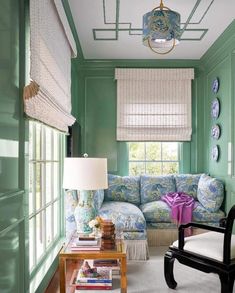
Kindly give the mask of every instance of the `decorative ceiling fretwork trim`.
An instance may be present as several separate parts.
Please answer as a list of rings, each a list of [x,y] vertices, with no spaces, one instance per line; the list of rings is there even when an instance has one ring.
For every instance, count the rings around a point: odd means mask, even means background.
[[[119,36],[119,32],[128,32],[128,34],[133,36],[136,35],[142,35],[142,28],[133,28],[131,22],[119,22],[120,10],[120,0],[116,0],[116,7],[115,22],[108,22],[106,15],[106,7],[105,0],[103,0],[103,11],[104,23],[107,27],[111,25],[115,27],[111,28],[93,28],[93,37],[95,41],[109,41],[118,40]],[[185,23],[181,23],[182,28],[181,29],[181,36],[180,41],[201,41],[209,30],[206,28],[188,28],[188,26],[195,26],[200,24],[206,16],[214,1],[215,0],[211,0],[209,4],[203,13],[198,22],[190,22],[194,15],[202,0],[197,0],[194,6],[187,19]],[[183,36],[185,32],[201,32],[201,35],[196,37],[189,37],[185,37]]]

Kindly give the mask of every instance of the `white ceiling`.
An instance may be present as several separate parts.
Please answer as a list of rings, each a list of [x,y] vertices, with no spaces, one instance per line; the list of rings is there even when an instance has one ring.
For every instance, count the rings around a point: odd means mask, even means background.
[[[154,7],[159,6],[160,0],[155,1],[151,0],[68,0],[85,60],[86,59],[200,59],[207,50],[234,19],[235,17],[235,0],[165,0],[164,5],[181,14],[181,28],[188,19],[191,13],[192,17],[186,29],[180,38],[192,40],[182,40],[178,46],[170,53],[166,55],[159,55],[154,53],[147,47],[142,44],[142,18],[145,13],[152,10]],[[208,30],[200,41],[199,39],[205,29]],[[94,38],[93,29],[95,29],[96,41]],[[116,27],[120,28],[116,35]],[[128,32],[131,27],[131,34]],[[106,25],[104,22],[106,17]]]

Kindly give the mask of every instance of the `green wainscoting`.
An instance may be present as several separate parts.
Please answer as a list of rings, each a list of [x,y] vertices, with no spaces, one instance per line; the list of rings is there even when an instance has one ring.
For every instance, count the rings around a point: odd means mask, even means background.
[[[0,37],[1,41],[0,52],[0,114],[0,264],[0,292],[28,293],[29,284],[28,261],[27,224],[24,217],[27,212],[27,194],[25,187],[25,136],[25,124],[22,113],[22,90],[25,80],[25,10],[24,1],[12,0],[2,0],[0,12]]]

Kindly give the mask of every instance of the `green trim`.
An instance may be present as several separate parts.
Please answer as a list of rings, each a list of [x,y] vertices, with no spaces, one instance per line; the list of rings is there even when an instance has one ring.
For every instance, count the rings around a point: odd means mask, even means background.
[[[41,265],[39,269],[33,277],[30,282],[30,293],[43,293],[47,287],[58,266],[58,254],[61,248],[64,243],[65,238],[62,238],[58,240],[58,241],[51,251],[51,252],[47,254],[46,261]]]
[[[223,60],[228,53],[228,52],[232,52],[235,48],[235,21],[234,19],[231,23],[219,37],[200,59],[200,65],[204,68],[208,67],[208,69],[210,68],[214,68],[216,64],[217,64],[222,60]]]
[[[84,57],[81,45],[78,37],[76,28],[74,22],[70,7],[68,0],[62,0],[62,3],[68,20],[73,36],[76,44],[78,56],[77,58],[82,59],[84,59]]]
[[[142,35],[142,28],[132,28],[132,23],[130,22],[119,22],[120,10],[120,0],[116,0],[116,17],[115,22],[107,22],[106,15],[106,13],[105,0],[103,0],[103,19],[104,25],[114,25],[114,28],[110,29],[108,28],[102,29],[104,28],[93,28],[92,31],[93,35],[93,39],[96,41],[111,41],[118,40],[119,34],[119,32],[123,32],[126,31],[131,35]],[[186,31],[201,31],[202,33],[200,38],[182,38],[179,40],[184,41],[201,41],[204,37],[208,31],[209,30],[205,28],[191,29],[187,29],[188,25],[196,25],[200,24],[205,17],[208,12],[214,1],[215,0],[211,0],[210,4],[208,6],[202,16],[198,22],[190,22],[202,0],[197,0],[185,23],[180,23],[184,26],[181,30],[181,36]],[[115,32],[115,37],[97,37],[97,32]],[[127,28],[119,28],[119,25],[127,25]]]

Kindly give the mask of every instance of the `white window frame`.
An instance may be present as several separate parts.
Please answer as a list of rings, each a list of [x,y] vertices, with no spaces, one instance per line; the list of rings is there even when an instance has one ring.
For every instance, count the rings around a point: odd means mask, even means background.
[[[177,156],[177,160],[164,160],[162,159],[163,155],[163,148],[162,150],[163,145],[161,144],[165,143],[169,143],[167,142],[150,142],[153,143],[160,143],[161,145],[161,160],[152,160],[146,159],[147,155],[146,147],[146,143],[149,143],[147,142],[138,141],[140,142],[133,141],[135,142],[129,142],[128,145],[128,163],[129,175],[131,175],[129,165],[130,167],[130,163],[143,163],[144,165],[144,174],[148,174],[146,171],[146,167],[147,163],[160,163],[161,165],[161,174],[154,174],[157,175],[165,175],[167,174],[163,173],[163,167],[164,163],[178,162],[178,173],[176,174],[180,173],[180,167],[181,163],[180,154],[180,143],[178,142],[174,142],[178,144]],[[130,143],[140,143],[144,144],[144,159],[135,159],[137,160],[130,159],[130,153],[129,155],[130,149]],[[151,175],[153,175],[152,173]]]
[[[37,122],[31,121],[29,123],[30,134],[29,139],[29,178],[32,177],[28,184],[30,185],[29,192],[29,244],[30,250],[29,254],[30,264],[30,272],[31,277],[46,257],[47,255],[56,244],[60,238],[62,230],[61,219],[62,215],[61,180],[61,170],[64,147],[63,146],[64,141],[63,134],[56,130]],[[39,208],[36,207],[36,202],[37,194],[36,187],[37,165],[40,165],[41,170],[40,173],[40,199],[41,203]],[[42,252],[39,258],[37,256],[39,246],[37,242],[37,226],[36,217],[40,215],[41,219],[40,228],[42,243]],[[46,198],[46,166],[50,165],[50,170],[51,182],[50,187],[51,195],[51,199]],[[51,132],[50,136],[51,144],[51,159],[46,158],[46,128],[48,127]],[[46,243],[47,239],[48,224],[49,220],[45,217],[48,209],[51,209],[50,220],[51,225],[50,230],[51,239],[48,244]],[[40,145],[37,145],[36,127],[40,128]],[[36,156],[36,147],[39,147],[40,151],[40,158]],[[55,143],[57,143],[57,158],[53,157],[55,156]],[[57,168],[57,180],[55,180],[55,168]],[[33,222],[31,230],[30,226],[30,222]],[[30,174],[30,170],[32,170],[32,174]]]

